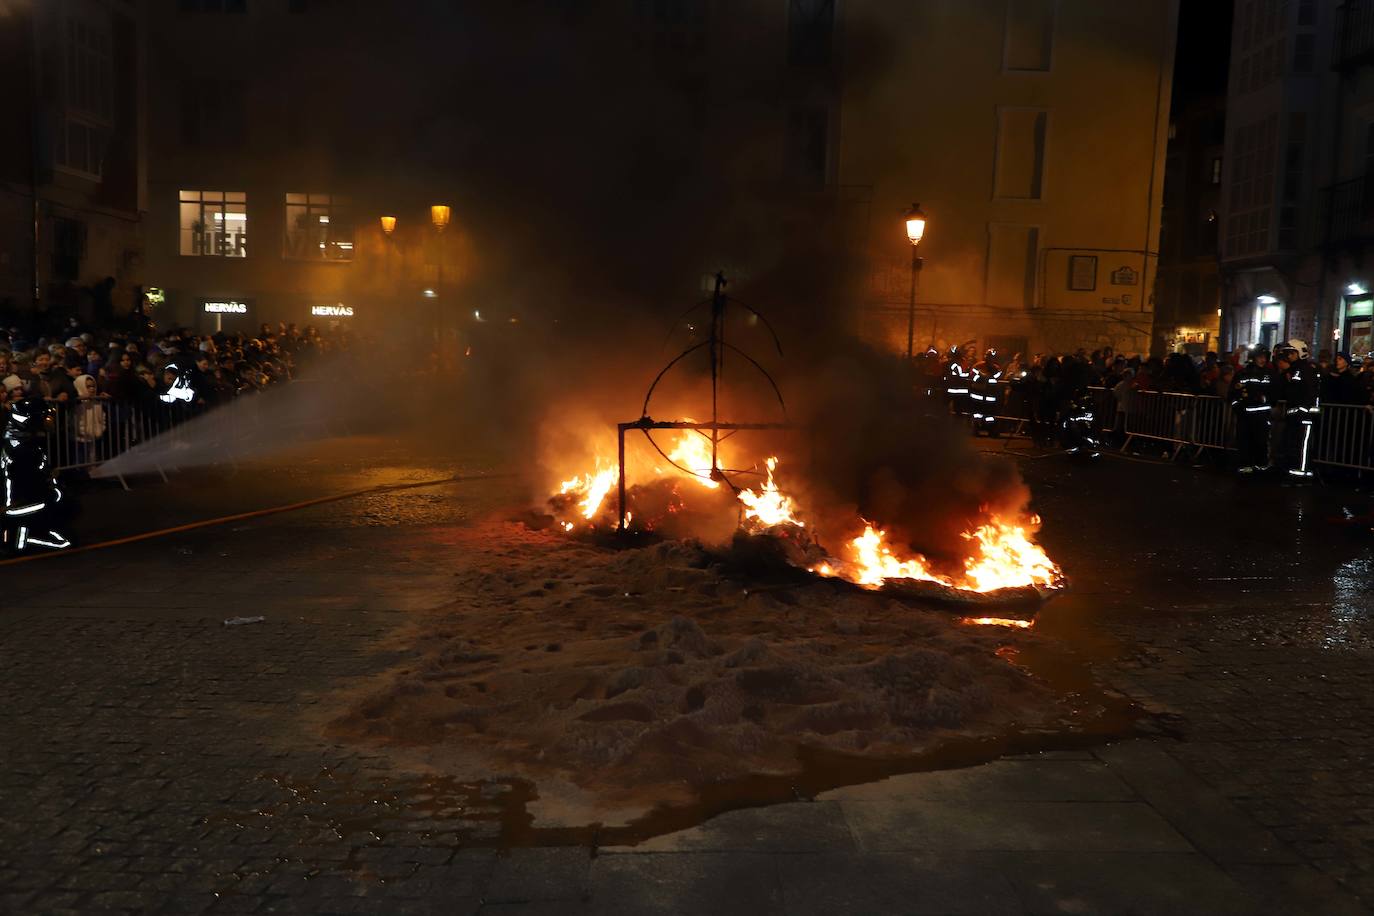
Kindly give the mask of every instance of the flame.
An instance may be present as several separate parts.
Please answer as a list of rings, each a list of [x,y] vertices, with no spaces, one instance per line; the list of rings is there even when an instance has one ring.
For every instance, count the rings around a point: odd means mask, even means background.
[[[780,525],[790,525],[804,528],[804,523],[797,519],[795,502],[779,490],[774,479],[774,472],[779,460],[775,457],[769,457],[766,461],[767,479],[760,493],[749,489],[742,490],[737,496],[744,506],[744,516],[748,525],[755,529],[763,529]]]
[[[668,458],[680,467],[691,471],[696,482],[709,489],[717,489],[720,485],[719,481],[711,478],[713,464],[710,440],[694,430],[684,430],[678,439],[672,451],[668,453]]]
[[[968,625],[991,626],[998,626],[1030,629],[1034,624],[1033,620],[1014,618],[982,617],[966,617],[961,619],[961,623]]]
[[[965,579],[968,585],[960,585],[974,591],[985,592],[1002,588],[1028,586],[1056,587],[1062,578],[1062,573],[1041,547],[1032,541],[1025,526],[1007,523],[995,516],[987,523],[962,536],[978,543],[979,554],[966,560]]]
[[[608,466],[598,457],[596,470],[591,473],[564,481],[560,485],[560,494],[571,494],[578,501],[578,510],[584,519],[591,521],[596,517],[606,496],[617,482],[619,470],[615,465]],[[565,522],[565,528],[570,529]]]
[[[878,588],[888,579],[910,579],[928,581],[953,588],[981,593],[1007,588],[1034,586],[1055,589],[1062,583],[1062,573],[1041,547],[1032,541],[1028,526],[1008,522],[994,514],[987,523],[963,534],[963,538],[976,543],[977,553],[967,558],[963,575],[958,578],[933,573],[925,557],[918,554],[906,559],[898,558],[885,542],[886,532],[867,523],[863,534],[850,543],[852,567],[847,578],[865,587]],[[1038,522],[1038,518],[1031,518],[1031,526]]]
[[[959,574],[938,573],[923,554],[899,555],[887,541],[887,531],[865,520],[863,533],[849,542],[840,556],[827,556],[825,561],[809,568],[811,572],[824,577],[837,576],[868,588],[880,588],[888,580],[918,580],[979,594],[1010,588],[1059,588],[1063,582],[1062,572],[1032,537],[1041,520],[1033,516],[1018,523],[983,508],[986,520],[962,534],[970,549]],[[767,471],[763,487],[739,491],[744,529],[757,534],[779,526],[807,527],[800,519],[797,502],[779,488],[775,475],[779,459],[770,456],[765,462]],[[559,489],[581,519],[559,519],[564,531],[573,531],[582,522],[593,523],[602,513],[603,503],[618,479],[618,465],[598,459],[595,471],[563,482]],[[679,468],[655,468],[659,476],[681,474],[684,467],[703,488],[718,490],[722,481],[709,478],[714,468],[710,440],[694,430],[683,430],[668,456]],[[967,618],[965,623],[1021,627],[1029,624],[998,618]],[[628,528],[634,517],[627,506],[623,525]]]
[[[861,585],[874,588],[880,587],[886,579],[916,579],[946,583],[943,579],[932,574],[928,568],[924,557],[919,555],[903,560],[896,557],[884,541],[887,532],[873,528],[873,524],[866,524],[864,533],[850,542],[853,561],[853,574],[851,580]]]

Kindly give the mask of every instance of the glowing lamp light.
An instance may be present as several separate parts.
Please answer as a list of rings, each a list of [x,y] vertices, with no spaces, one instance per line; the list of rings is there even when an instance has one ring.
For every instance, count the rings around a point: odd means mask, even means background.
[[[389,236],[393,233],[398,219],[394,216],[380,216],[380,222],[382,230],[385,235]]]
[[[427,288],[423,290],[422,295],[427,298],[435,298],[437,294],[435,290],[431,288]]]
[[[1268,294],[1264,294],[1256,297],[1257,302],[1263,305],[1273,305],[1278,303],[1280,301],[1275,297]]]
[[[927,218],[919,203],[914,203],[904,216],[907,238],[912,245],[919,245],[923,238],[925,233]]]
[[[451,207],[447,205],[434,205],[430,207],[431,213],[431,222],[437,230],[442,231],[446,228],[450,221],[451,213]]]
[[[1368,293],[1367,289],[1361,282],[1350,282],[1346,288],[1347,294],[1353,296],[1362,296]]]

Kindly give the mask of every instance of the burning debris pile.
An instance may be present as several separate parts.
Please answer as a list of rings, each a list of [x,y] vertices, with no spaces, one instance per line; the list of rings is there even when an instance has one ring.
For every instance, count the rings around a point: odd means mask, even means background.
[[[940,564],[893,543],[880,522],[856,517],[849,526],[860,533],[844,540],[837,552],[817,540],[796,497],[778,483],[779,459],[773,455],[763,460],[759,486],[734,489],[723,475],[715,472],[708,439],[694,431],[684,429],[667,455],[668,461],[653,466],[652,480],[628,488],[623,524],[618,524],[616,490],[620,471],[616,463],[600,460],[594,471],[565,480],[548,504],[564,531],[605,531],[619,527],[629,531],[678,533],[672,518],[691,511],[735,512],[739,532],[749,536],[777,538],[786,543],[788,561],[818,575],[843,579],[867,589],[901,590],[919,582],[949,590],[987,595],[1021,588],[1047,592],[1063,587],[1063,573],[1034,540],[1039,517],[1009,518],[984,508],[980,522],[962,533],[962,564]]]
[[[467,779],[498,772],[534,779],[540,791],[539,823],[617,823],[661,804],[687,804],[699,793],[754,774],[792,774],[808,766],[808,750],[875,759],[898,759],[937,750],[950,740],[988,740],[992,749],[1004,735],[1072,729],[1098,713],[1092,703],[1068,702],[1023,666],[1018,654],[1035,631],[971,626],[949,614],[899,601],[877,590],[838,587],[837,580],[799,574],[783,587],[742,586],[722,565],[721,554],[691,540],[665,540],[634,550],[605,550],[591,540],[495,519],[432,533],[453,547],[455,600],[450,606],[417,616],[391,638],[402,659],[390,673],[329,696],[315,711],[327,736],[391,750],[401,762]]]

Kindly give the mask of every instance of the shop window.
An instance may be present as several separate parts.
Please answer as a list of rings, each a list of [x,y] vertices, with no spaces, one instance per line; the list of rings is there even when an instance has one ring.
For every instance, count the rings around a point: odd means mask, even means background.
[[[182,190],[179,195],[180,211],[180,254],[187,256],[212,256],[238,258],[246,257],[246,239],[247,231],[246,196],[245,192],[199,191]]]
[[[1005,108],[998,111],[999,118],[994,185],[994,197],[1001,199],[1040,199],[1042,195],[1045,149],[1048,115],[1046,111],[1035,109]]]
[[[287,193],[285,206],[286,224],[284,256],[288,258],[309,260],[350,261],[353,255],[353,228],[345,201],[337,195],[310,193]]]

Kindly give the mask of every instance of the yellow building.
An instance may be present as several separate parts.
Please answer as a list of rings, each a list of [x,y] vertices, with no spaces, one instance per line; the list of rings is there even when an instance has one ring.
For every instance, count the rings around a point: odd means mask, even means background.
[[[1149,351],[1177,18],[1177,0],[950,0],[913,3],[849,0],[844,11],[845,72],[838,156],[838,185],[871,187],[867,246],[867,289],[860,319],[864,336],[906,351],[912,259],[901,216],[917,200],[928,215],[914,329],[915,348],[966,341],[1027,353],[1113,346],[1121,353]]]

